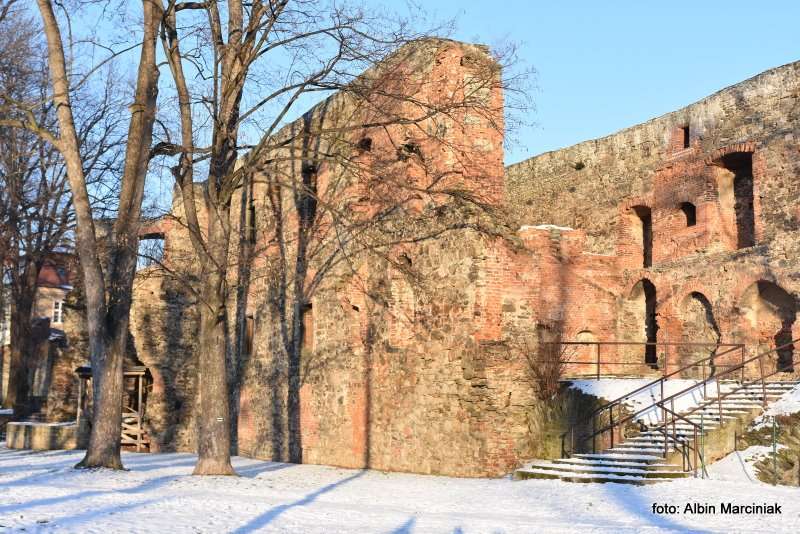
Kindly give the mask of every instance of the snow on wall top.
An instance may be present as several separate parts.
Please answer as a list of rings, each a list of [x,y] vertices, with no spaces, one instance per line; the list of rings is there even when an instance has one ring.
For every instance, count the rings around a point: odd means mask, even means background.
[[[574,228],[549,224],[542,224],[540,225],[533,225],[535,226],[528,225],[524,225],[520,227],[519,231],[532,230],[549,230],[570,231],[574,230]]]

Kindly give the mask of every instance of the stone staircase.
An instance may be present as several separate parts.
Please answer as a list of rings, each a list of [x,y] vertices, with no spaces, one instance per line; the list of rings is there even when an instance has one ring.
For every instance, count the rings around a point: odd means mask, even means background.
[[[688,422],[673,417],[668,419],[668,434],[665,438],[663,420],[648,427],[601,453],[574,454],[567,458],[529,462],[514,473],[514,479],[559,479],[571,482],[611,482],[641,485],[667,481],[693,475],[693,470],[686,470],[685,445],[694,439],[696,428]],[[767,406],[798,386],[799,382],[776,381],[766,382],[764,389],[760,383],[744,385],[734,381],[720,381],[718,390],[716,381],[694,405],[677,412],[682,416],[703,428],[702,440],[714,440],[715,434],[722,434],[730,422],[737,422],[746,425],[763,412],[765,391]],[[702,394],[702,384],[697,388]],[[723,419],[720,426],[720,411]]]

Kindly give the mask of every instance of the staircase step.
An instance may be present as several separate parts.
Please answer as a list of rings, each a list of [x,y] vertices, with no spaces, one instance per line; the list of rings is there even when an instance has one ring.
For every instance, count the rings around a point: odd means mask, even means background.
[[[694,437],[694,433],[689,431],[683,431],[677,428],[674,435],[678,437],[678,441],[684,441],[692,439]],[[641,434],[637,437],[648,439],[654,441],[659,441],[663,442],[663,434],[656,432],[651,433],[647,433]],[[673,439],[673,434],[670,428],[669,434],[670,438],[668,439]]]
[[[652,446],[652,447],[633,444],[628,445],[620,445],[606,451],[607,453],[622,454],[632,454],[637,455],[641,454],[648,455],[654,455],[658,456],[662,455],[664,450],[663,445],[659,446]],[[670,445],[668,448],[668,452],[674,450],[674,447]]]
[[[637,476],[648,478],[680,478],[686,476],[685,472],[673,469],[667,470],[661,470],[641,469],[634,467],[621,467],[605,465],[571,465],[542,461],[533,464],[522,469],[536,469],[561,472],[566,474],[577,473],[606,474],[611,474]]]
[[[710,421],[719,421],[719,415],[715,414],[704,414],[702,418],[705,423],[707,423]],[[699,412],[694,412],[696,413],[691,414],[686,417],[689,420],[699,424],[701,420]],[[737,419],[737,417],[732,415],[727,415],[723,413],[722,418],[724,420],[730,420]]]
[[[561,459],[550,460],[552,463],[557,464],[574,465],[580,467],[592,466],[629,468],[631,469],[664,471],[675,470],[681,470],[678,466],[670,464],[660,463],[655,463],[628,461],[624,462],[607,460],[591,460],[579,458],[565,458]]]
[[[682,430],[690,434],[694,434],[694,427],[686,423],[675,423],[675,430]],[[706,417],[706,428],[716,428],[717,426],[716,421],[710,421]],[[697,425],[700,426],[700,420],[698,417],[697,421]],[[671,432],[672,428],[672,425],[667,425]],[[690,417],[688,417],[690,421],[694,420]],[[700,432],[699,427],[696,431]]]
[[[723,414],[730,414],[734,415],[739,414],[747,414],[753,411],[755,407],[745,407],[739,406],[735,407],[723,405],[722,410]],[[719,414],[719,406],[710,405],[704,408],[701,408],[693,412],[695,414],[701,413],[710,414]]]
[[[633,438],[629,438],[625,441],[625,445],[629,443],[636,445],[640,445],[652,447],[659,447],[663,448],[664,440],[663,434],[658,436],[646,436]],[[667,439],[670,444],[679,443],[681,444],[686,440],[682,439],[677,439],[677,440],[670,435]]]
[[[631,475],[609,474],[567,473],[547,469],[535,468],[521,469],[515,472],[515,477],[519,479],[529,479],[533,478],[546,479],[559,479],[570,482],[589,483],[617,483],[637,485],[651,484],[659,482],[666,482],[674,479],[674,477],[669,477],[653,478]]]
[[[723,408],[728,407],[740,408],[755,409],[760,408],[764,405],[761,400],[733,399],[723,399],[721,403]],[[718,406],[719,404],[716,399],[713,399],[708,402],[707,406]]]
[[[767,384],[763,389],[761,385],[754,385],[737,388],[732,388],[733,391],[740,392],[747,392],[762,393],[765,389],[767,393],[776,392],[787,392],[792,390],[796,388],[796,385],[784,386],[771,384]],[[725,391],[723,388],[723,392]]]
[[[716,386],[712,381],[707,389],[708,395],[701,399],[693,398],[696,405],[679,414],[687,420],[666,425],[667,436],[661,432],[665,425],[658,422],[635,434],[601,453],[576,454],[569,458],[535,462],[516,471],[515,478],[530,478],[557,479],[572,482],[609,482],[633,484],[648,484],[688,476],[679,465],[666,464],[664,457],[665,443],[669,452],[684,450],[682,446],[701,434],[699,427],[702,422],[706,435],[731,422],[754,416],[765,405],[776,401],[800,386],[800,380],[743,386],[737,381],[720,381]],[[692,396],[702,395],[702,389],[698,388]],[[660,413],[659,408],[654,406],[655,412]]]
[[[660,456],[641,454],[643,455],[605,453],[586,453],[584,454],[576,454],[575,457],[580,458],[600,460],[606,460],[622,462],[639,462],[658,463],[663,462],[663,458]]]

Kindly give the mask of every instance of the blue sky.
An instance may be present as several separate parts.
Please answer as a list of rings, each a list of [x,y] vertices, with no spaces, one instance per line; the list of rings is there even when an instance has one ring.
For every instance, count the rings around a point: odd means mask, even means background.
[[[520,1],[436,0],[422,4],[429,14],[441,19],[458,16],[456,39],[491,44],[505,39],[522,43],[520,55],[538,71],[537,88],[533,95],[537,109],[532,119],[537,124],[520,132],[518,143],[506,152],[506,163],[513,163],[534,155],[607,134],[684,106],[718,90],[771,68],[800,59],[800,1],[720,1],[708,0],[655,2],[651,1]],[[406,10],[404,1],[387,0],[385,4],[401,11]]]

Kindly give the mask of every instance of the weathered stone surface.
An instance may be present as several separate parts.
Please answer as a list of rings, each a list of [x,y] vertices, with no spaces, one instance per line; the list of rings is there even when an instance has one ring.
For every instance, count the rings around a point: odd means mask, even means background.
[[[508,211],[521,230],[491,237],[466,229],[397,250],[392,262],[355,256],[325,276],[305,313],[300,399],[303,460],[312,463],[465,476],[502,475],[524,458],[554,455],[555,437],[565,420],[588,408],[576,399],[564,400],[566,408],[539,400],[522,355],[511,348],[543,325],[563,325],[563,338],[585,341],[696,341],[746,344],[745,357],[800,335],[796,316],[800,277],[800,180],[800,62],[773,69],[678,111],[606,137],[535,157],[503,170],[501,135],[468,113],[458,128],[445,129],[461,143],[473,141],[475,159],[463,165],[465,186],[485,192],[485,200]],[[155,381],[148,395],[147,426],[156,448],[193,448],[197,305],[190,290],[194,266],[178,200],[165,227],[165,261],[184,276],[182,282],[143,274],[137,284],[131,327],[137,358],[151,369]],[[275,250],[268,236],[274,226],[265,191],[256,187],[252,197],[259,245],[246,309],[253,349],[241,366],[243,377],[238,397],[238,452],[279,461],[288,458],[287,359],[273,299]],[[660,349],[649,363],[643,347],[576,347],[570,374],[593,374],[600,358],[602,373],[655,376],[708,354],[708,349]],[[421,81],[421,98],[450,79],[464,79],[464,57],[482,53],[477,48],[448,42],[413,58],[409,86]],[[372,157],[392,152],[410,179],[425,180],[409,155],[395,149],[409,133],[393,129],[370,133]],[[362,209],[387,192],[379,183],[352,185],[359,194],[345,203],[350,210]],[[431,168],[456,166],[454,156],[431,142],[412,149],[431,155]],[[332,167],[319,168],[320,183],[330,186],[338,176]],[[350,110],[344,98],[333,98],[323,109]],[[419,276],[410,278],[398,262],[407,262]],[[742,358],[738,351],[717,365]],[[234,194],[234,213],[243,206]],[[768,372],[778,369],[778,361],[770,361]],[[486,97],[502,103],[501,93]]]
[[[24,422],[11,422],[6,425],[6,446],[11,449],[57,450],[74,449],[78,446],[76,423],[46,423]]]

